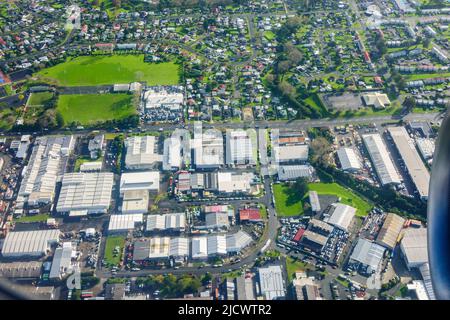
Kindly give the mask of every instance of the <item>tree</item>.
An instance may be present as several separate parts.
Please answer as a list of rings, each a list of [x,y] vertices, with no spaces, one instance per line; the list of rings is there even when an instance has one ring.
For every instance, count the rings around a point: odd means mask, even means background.
[[[403,105],[405,109],[405,111],[410,112],[414,109],[416,105],[416,102],[414,98],[415,97],[409,96],[407,97],[406,97],[403,103]]]
[[[323,137],[319,137],[311,141],[311,158],[313,163],[318,163],[322,165],[327,166],[329,165],[329,156],[332,150],[330,143]]]
[[[308,182],[307,178],[301,177],[295,181],[295,182],[293,186],[297,194],[301,197],[302,197],[307,193],[309,189],[308,186]]]

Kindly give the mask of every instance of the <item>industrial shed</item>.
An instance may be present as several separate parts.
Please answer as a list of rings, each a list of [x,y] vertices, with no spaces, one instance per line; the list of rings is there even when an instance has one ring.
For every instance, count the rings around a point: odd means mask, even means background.
[[[108,227],[108,232],[110,233],[114,233],[127,232],[135,229],[137,224],[141,224],[143,221],[143,214],[113,214],[115,215],[111,215],[110,220]]]
[[[379,270],[384,254],[385,248],[377,244],[365,239],[360,238],[357,243],[350,257],[349,264],[353,264],[357,266],[363,273],[370,274]]]
[[[412,140],[404,127],[390,127],[388,130],[401,157],[421,199],[428,200],[429,189],[430,175],[418,153]]]
[[[102,172],[98,173],[67,173],[63,176],[61,189],[56,210],[60,213],[70,213],[71,216],[75,216],[86,215],[90,213],[105,213],[110,206],[113,183],[113,173],[107,172]]]
[[[381,135],[377,133],[378,134],[368,134],[362,135],[363,140],[366,147],[369,153],[372,162],[375,168],[378,177],[382,185],[391,184],[400,184],[401,182],[400,178],[389,155],[387,148],[382,139]]]
[[[389,212],[385,220],[377,237],[376,242],[381,245],[391,250],[393,250],[396,245],[397,241],[405,223],[405,219],[397,215]]]
[[[51,246],[59,242],[60,231],[56,229],[50,230],[21,231],[8,233],[3,243],[2,252],[3,257],[8,258],[13,258],[30,256],[37,257],[45,255],[51,250]]]
[[[158,215],[148,215],[147,220],[146,231],[157,231],[159,230],[164,231],[168,230],[175,231],[184,231],[186,224],[186,217],[184,213],[168,213],[170,214]]]
[[[252,239],[250,235],[245,232],[241,230],[233,234],[230,234],[226,236],[226,242],[227,252],[230,253],[238,253],[240,252],[252,242]]]
[[[331,205],[330,216],[324,220],[330,224],[336,227],[348,232],[348,230],[354,217],[356,212],[356,208],[350,206],[345,204],[339,203],[335,203]]]
[[[34,261],[28,262],[18,262],[0,263],[0,278],[19,279],[31,279],[40,277],[43,265],[42,262]]]
[[[405,233],[401,242],[400,248],[406,264],[408,269],[417,268],[428,262],[427,230],[426,228],[408,228]]]
[[[337,154],[342,170],[352,172],[357,171],[361,169],[361,164],[355,152],[352,148],[348,148],[342,147],[337,150]]]

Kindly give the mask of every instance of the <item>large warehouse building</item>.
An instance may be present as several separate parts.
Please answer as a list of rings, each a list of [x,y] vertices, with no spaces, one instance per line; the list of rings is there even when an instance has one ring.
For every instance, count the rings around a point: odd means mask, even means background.
[[[401,251],[408,269],[418,268],[425,263],[428,263],[428,257],[427,234],[427,228],[408,228],[405,233],[403,237],[400,245]]]
[[[377,237],[377,243],[391,250],[393,250],[397,243],[397,239],[398,239],[401,231],[402,231],[405,221],[405,219],[397,215],[389,212],[385,220]]]
[[[62,185],[56,209],[60,213],[69,213],[70,216],[84,216],[88,214],[101,213],[106,213],[110,206],[113,183],[113,173],[107,172],[101,172],[97,173],[66,173],[62,180]]]
[[[160,162],[162,162],[162,155],[157,153],[157,147],[156,140],[155,136],[134,136],[126,139],[125,142],[126,149],[125,166],[127,169],[138,170],[144,170],[152,168]]]
[[[372,162],[375,167],[378,177],[382,185],[393,184],[400,184],[401,180],[390,157],[387,149],[384,143],[380,134],[376,133],[377,134],[368,134],[362,135],[363,140],[368,151]]]
[[[6,258],[35,257],[39,257],[45,255],[47,255],[53,245],[60,241],[60,231],[56,229],[50,230],[19,231],[8,233],[3,243],[2,250],[2,256]]]
[[[337,150],[337,154],[342,170],[347,171],[353,172],[357,171],[361,169],[361,164],[354,150],[351,148],[342,147]]]
[[[330,216],[323,220],[338,228],[348,232],[351,224],[356,213],[356,208],[350,206],[345,204],[339,203],[333,203],[331,207],[329,214]]]
[[[260,293],[264,296],[265,300],[275,300],[284,299],[286,295],[286,288],[285,284],[282,270],[279,265],[275,265],[258,269],[259,282],[260,286]]]
[[[422,161],[416,149],[412,140],[404,127],[390,127],[388,130],[400,155],[415,186],[420,198],[424,200],[428,199],[430,175],[429,172]]]
[[[35,206],[41,204],[47,204],[53,202],[55,194],[55,189],[58,176],[63,166],[64,160],[69,154],[73,148],[74,140],[73,136],[58,136],[56,137],[40,137],[36,139],[28,164],[25,168],[23,179],[19,189],[18,196],[24,200],[28,205]]]
[[[192,147],[194,156],[194,161],[196,168],[201,169],[206,169],[217,168],[221,167],[224,163],[224,148],[223,135],[221,131],[214,129],[210,129],[203,132],[202,126],[202,122],[196,122],[194,126],[194,139],[192,143]]]
[[[146,231],[173,231],[184,232],[186,225],[186,217],[184,213],[169,213],[162,215],[148,215],[147,220]]]
[[[383,259],[385,248],[377,244],[365,239],[360,238],[357,243],[351,255],[349,260],[349,264],[354,265],[363,273],[368,274],[379,271]]]
[[[108,233],[121,233],[131,231],[135,229],[137,225],[143,223],[143,214],[139,213],[140,214],[114,214],[110,216],[110,220],[108,228]]]
[[[257,154],[256,149],[256,132],[252,129],[247,130],[228,130],[226,134],[226,161],[227,165],[255,165],[257,160],[256,157]]]
[[[121,195],[128,191],[132,191],[145,190],[149,192],[159,192],[160,176],[159,171],[144,171],[142,172],[123,173],[121,177],[120,184],[120,191]]]

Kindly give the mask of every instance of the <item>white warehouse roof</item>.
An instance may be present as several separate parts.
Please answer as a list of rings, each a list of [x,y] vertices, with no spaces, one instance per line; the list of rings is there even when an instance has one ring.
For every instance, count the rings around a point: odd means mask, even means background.
[[[146,171],[144,172],[123,173],[121,177],[120,186],[120,192],[122,195],[125,191],[138,190],[159,191],[160,175],[159,171]]]
[[[181,230],[185,228],[186,222],[186,218],[184,213],[168,213],[170,214],[158,215],[148,215],[147,220],[146,231],[160,230]]]
[[[239,252],[244,248],[249,245],[252,241],[252,237],[248,234],[245,232],[241,230],[239,230],[239,231],[233,234],[228,234],[226,237],[226,241],[227,251],[228,253]]]
[[[59,197],[57,207],[57,212],[84,211],[93,213],[106,212],[110,205],[113,182],[113,173],[107,172],[100,172],[98,173],[66,173],[63,177],[62,182],[62,186]]]
[[[21,231],[19,231],[8,233],[3,243],[2,250],[2,255],[5,257],[32,256],[39,256],[46,255],[50,249],[51,245],[59,241],[60,231],[56,229],[50,230]]]
[[[385,250],[382,246],[365,239],[360,238],[357,243],[351,255],[350,260],[356,262],[360,263],[363,265],[368,267],[368,274],[378,269],[381,263]]]
[[[137,223],[142,223],[143,221],[143,214],[113,214],[115,215],[111,215],[108,230],[110,232],[126,231],[134,229]]]
[[[224,235],[211,235],[207,237],[207,244],[208,256],[220,255],[224,255],[227,253],[227,249],[226,236]]]
[[[352,148],[348,148],[342,147],[337,150],[337,153],[341,167],[344,170],[356,170],[354,171],[361,169],[361,164],[354,151]]]
[[[192,259],[203,259],[207,258],[208,254],[207,238],[205,237],[196,237],[192,238],[192,246],[191,255]]]
[[[273,300],[286,297],[286,291],[284,282],[283,278],[283,274],[280,265],[270,266],[258,269],[260,288],[261,288],[261,292],[264,296],[266,300]]]
[[[226,163],[231,165],[238,164],[248,164],[252,165],[256,164],[256,132],[252,129],[247,130],[228,130],[226,134]]]
[[[169,254],[172,258],[173,257],[189,256],[189,238],[181,237],[176,237],[178,238],[172,238],[170,241],[170,245]]]
[[[411,227],[406,230],[402,239],[400,247],[407,264],[408,268],[413,268],[418,267],[423,264],[428,262],[427,232],[427,228],[413,228]]]
[[[308,158],[309,150],[309,146],[305,144],[300,145],[277,146],[274,146],[274,150],[275,160],[278,163],[288,162],[295,161],[306,161]]]
[[[345,204],[339,203],[333,203],[331,208],[332,212],[330,217],[324,220],[334,226],[347,231],[354,217],[356,212],[356,208],[350,206]]]
[[[126,149],[125,166],[128,168],[149,168],[156,163],[162,161],[162,155],[155,153],[156,140],[155,136],[134,136],[126,139],[125,142]]]
[[[430,175],[427,169],[421,159],[414,145],[412,140],[404,127],[389,127],[388,130],[405,164],[409,174],[419,194],[422,199],[427,199],[429,192],[429,187]]]
[[[401,183],[400,178],[389,155],[389,154],[380,134],[367,134],[362,136],[364,142],[369,152],[370,157],[380,180],[382,185],[384,185],[392,183],[397,184]]]

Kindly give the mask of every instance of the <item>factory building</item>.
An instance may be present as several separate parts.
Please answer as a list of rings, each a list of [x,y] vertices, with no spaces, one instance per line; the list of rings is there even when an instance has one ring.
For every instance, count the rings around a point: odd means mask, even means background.
[[[352,172],[356,172],[360,170],[361,168],[361,164],[353,148],[342,147],[337,150],[337,154],[341,167],[342,170]]]
[[[184,213],[169,213],[162,215],[148,215],[147,220],[146,231],[150,232],[155,231],[169,231],[184,232],[186,225],[186,217]]]
[[[256,165],[257,158],[256,143],[256,132],[252,129],[247,130],[227,130],[226,137],[226,164],[231,166],[248,165]]]
[[[19,231],[9,232],[3,242],[2,249],[2,257],[7,258],[40,257],[48,254],[52,246],[59,242],[60,236],[60,231],[56,229],[50,230]]]
[[[72,242],[64,242],[61,247],[56,248],[53,258],[50,271],[49,279],[62,279],[66,276],[72,273],[74,269],[74,266],[72,262],[72,258],[76,252],[73,247]]]
[[[356,213],[356,208],[350,206],[345,204],[339,203],[333,203],[331,207],[327,217],[323,220],[326,222],[338,228],[348,232],[354,217]]]
[[[126,233],[135,229],[139,225],[143,223],[143,214],[140,213],[136,214],[115,214],[111,215],[108,227],[108,234],[117,233]]]
[[[377,237],[376,242],[390,250],[392,250],[395,248],[398,239],[405,223],[405,219],[397,215],[389,212],[385,220]]]
[[[102,213],[106,213],[110,207],[113,182],[113,173],[105,172],[98,173],[67,173],[63,176],[61,189],[56,209],[60,213],[69,213],[70,216],[84,216],[88,214]]]
[[[224,165],[224,148],[223,135],[221,131],[214,129],[210,129],[203,132],[202,126],[202,122],[196,122],[194,126],[194,139],[192,145],[193,152],[194,156],[194,163],[197,169],[211,169],[218,168]]]
[[[372,162],[375,168],[375,170],[382,185],[393,184],[400,184],[401,182],[400,178],[389,155],[389,154],[380,134],[376,133],[377,134],[366,134],[362,136],[365,145],[369,153]]]
[[[125,160],[125,165],[126,169],[131,170],[148,170],[154,168],[158,163],[162,162],[162,155],[157,153],[157,142],[155,136],[135,136],[129,137],[125,140],[126,153]]]
[[[412,140],[404,127],[389,127],[388,131],[404,163],[408,173],[414,184],[420,198],[424,200],[428,199],[430,175],[427,169],[421,159],[416,149]]]
[[[383,247],[366,239],[360,238],[354,248],[349,260],[349,265],[353,265],[357,269],[364,274],[370,275],[371,274],[379,271],[383,258],[386,249]]]
[[[278,300],[285,299],[286,295],[286,288],[282,271],[281,266],[277,265],[274,265],[262,268],[258,268],[258,275],[261,295],[263,296],[265,300]]]
[[[142,172],[123,173],[121,176],[120,185],[120,194],[122,195],[128,191],[135,191],[144,190],[148,192],[159,192],[160,178],[160,171],[144,171]]]
[[[56,137],[40,137],[36,139],[28,164],[25,168],[23,177],[18,194],[29,206],[34,206],[53,203],[55,195],[55,189],[58,177],[63,171],[67,157],[73,148],[73,136],[58,136]]]

